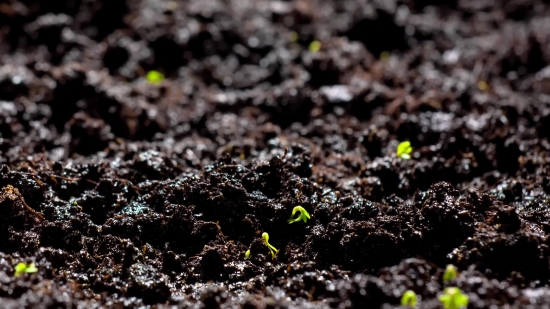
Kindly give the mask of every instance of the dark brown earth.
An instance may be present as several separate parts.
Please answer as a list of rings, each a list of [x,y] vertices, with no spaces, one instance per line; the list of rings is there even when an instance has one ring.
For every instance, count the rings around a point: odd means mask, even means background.
[[[402,293],[409,288],[419,294],[421,308],[440,308],[438,296],[446,286],[457,286],[470,298],[469,308],[540,307],[550,303],[550,62],[550,0],[379,0],[375,1],[307,0],[281,1],[259,0],[126,0],[2,0],[0,6],[0,308],[398,308]],[[410,139],[415,150],[410,161],[396,158],[395,151],[398,142]],[[312,220],[288,225],[287,220],[297,204],[308,210]],[[14,264],[35,262],[39,272],[14,277]],[[451,283],[442,284],[442,272],[450,262],[461,272]],[[146,82],[145,74],[152,69],[165,73],[167,79],[158,85]],[[268,232],[271,244],[280,250],[274,260],[262,240],[261,233]],[[319,52],[307,50],[313,40],[322,42]]]

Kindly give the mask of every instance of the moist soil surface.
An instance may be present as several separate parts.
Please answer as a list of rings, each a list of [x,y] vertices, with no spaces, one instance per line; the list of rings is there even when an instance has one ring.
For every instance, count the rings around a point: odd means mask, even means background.
[[[420,308],[441,308],[438,297],[446,287],[456,286],[469,297],[469,308],[510,307],[542,307],[550,303],[550,65],[550,2],[546,0],[362,0],[352,1],[330,0],[211,0],[189,1],[147,0],[5,0],[0,3],[0,308],[397,308],[406,289],[418,293]],[[293,208],[300,205],[310,213],[311,220],[288,224]],[[395,156],[400,141],[410,141],[414,149],[409,161]],[[442,274],[448,263],[458,267],[459,277],[443,283]],[[14,266],[20,262],[37,265],[36,273],[15,274]],[[167,77],[159,83],[148,82],[146,74],[154,69]],[[272,256],[261,235],[265,232],[278,253]]]

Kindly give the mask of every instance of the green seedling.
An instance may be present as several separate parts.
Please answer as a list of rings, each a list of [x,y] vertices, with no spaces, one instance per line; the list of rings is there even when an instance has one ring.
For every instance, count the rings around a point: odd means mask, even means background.
[[[410,153],[411,154],[413,150],[413,149],[410,142],[408,141],[403,141],[405,142],[401,142],[397,147],[396,154],[399,158],[406,160],[409,160],[411,157]]]
[[[146,79],[149,83],[154,84],[156,85],[161,83],[165,78],[164,74],[158,71],[152,70],[153,71],[149,71],[146,76]]]
[[[245,259],[249,259],[251,255],[250,250],[247,250],[245,253]]]
[[[262,235],[263,240],[266,245],[270,250],[272,255],[272,258],[275,258],[275,255],[278,254],[279,250],[278,250],[268,242],[269,238],[269,236],[265,231]]]
[[[32,273],[36,273],[38,270],[35,265],[34,263],[28,264],[22,262],[20,263],[19,263],[14,267],[15,271],[15,276],[19,276],[25,273],[31,274]]]
[[[305,223],[307,222],[307,219],[310,219],[310,216],[308,212],[301,206],[295,206],[293,209],[290,219],[287,222],[290,224],[298,222],[301,220]],[[300,213],[298,217],[294,218],[292,217],[297,213],[295,212],[299,212]]]
[[[448,264],[443,275],[443,282],[446,283],[456,278],[458,274],[457,269],[454,265]]]
[[[402,296],[401,301],[401,305],[404,306],[412,307],[412,308],[416,307],[417,303],[417,296],[415,292],[410,290],[406,290]]]
[[[294,43],[298,42],[299,38],[299,36],[297,32],[291,32],[290,36],[290,40],[293,44]]]
[[[321,42],[317,40],[315,40],[310,43],[308,48],[310,52],[314,53],[317,52],[321,49]]]
[[[482,91],[487,91],[489,88],[489,84],[485,81],[479,81],[477,85],[479,90]]]
[[[467,307],[469,299],[468,296],[462,293],[459,288],[455,287],[449,287],[444,289],[444,294],[439,296],[439,300],[443,305],[445,309],[458,309],[463,307]]]

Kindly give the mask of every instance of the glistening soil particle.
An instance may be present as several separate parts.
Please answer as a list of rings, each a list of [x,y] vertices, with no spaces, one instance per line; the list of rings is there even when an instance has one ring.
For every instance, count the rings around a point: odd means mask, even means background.
[[[438,296],[447,287],[456,286],[469,297],[469,308],[536,308],[550,303],[550,167],[550,2],[543,0],[505,1],[361,0],[221,1],[121,0],[71,1],[8,0],[0,4],[0,308],[398,308],[402,294],[409,289],[418,295],[420,308],[441,308]],[[294,206],[306,208],[312,219],[288,224]],[[395,156],[397,145],[409,140],[414,148],[409,161]],[[448,263],[458,267],[458,277],[445,284],[441,278]],[[15,276],[14,265],[34,263],[39,271]],[[157,85],[147,81],[146,75],[154,69],[167,77]],[[265,232],[277,253],[272,254],[261,235]],[[308,50],[313,40],[320,43],[318,50]]]

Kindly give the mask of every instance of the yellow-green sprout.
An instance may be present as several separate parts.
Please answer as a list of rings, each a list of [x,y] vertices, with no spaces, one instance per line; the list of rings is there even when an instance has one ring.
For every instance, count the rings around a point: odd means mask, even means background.
[[[14,267],[15,271],[15,276],[19,276],[25,273],[36,273],[38,270],[35,265],[34,263],[28,264],[22,262],[20,263],[19,263]]]
[[[272,258],[275,258],[275,255],[278,254],[279,250],[278,250],[268,242],[269,238],[269,235],[265,232],[263,234],[262,232],[262,237],[264,241],[264,242],[271,252],[272,256]]]
[[[446,283],[456,278],[458,273],[457,270],[457,269],[454,265],[448,264],[443,275],[443,282]]]
[[[314,52],[312,53],[318,52],[321,48],[321,42],[317,40],[315,40],[310,43],[308,48],[310,52]]]
[[[479,90],[482,91],[487,91],[489,88],[489,84],[485,81],[479,81],[477,85]]]
[[[290,36],[290,40],[293,44],[294,43],[298,42],[299,38],[299,36],[297,32],[291,32]]]
[[[245,259],[249,259],[251,255],[250,249],[249,251],[248,249],[245,253]]]
[[[405,141],[403,142],[402,142],[397,146],[396,155],[400,158],[405,160],[409,160],[411,158],[410,154],[412,153],[413,149],[410,142],[409,141]]]
[[[310,219],[310,216],[308,212],[301,206],[295,206],[293,209],[290,219],[287,222],[290,224],[297,222],[299,222],[301,219],[305,224],[307,221],[307,219]],[[293,219],[293,217],[296,213],[297,212],[301,213],[297,217]]]
[[[412,308],[416,307],[417,303],[417,296],[415,292],[410,290],[406,290],[402,296],[401,301],[401,305],[403,306],[414,307]]]
[[[459,288],[455,287],[449,287],[444,289],[444,294],[439,296],[439,300],[443,305],[445,309],[459,309],[468,306],[468,302],[469,300],[468,296],[462,293]]]
[[[385,61],[389,59],[390,57],[390,53],[388,51],[384,51],[380,53],[380,59],[381,61]]]
[[[158,71],[152,70],[147,73],[146,78],[147,81],[152,84],[160,84],[165,78],[164,74]]]

